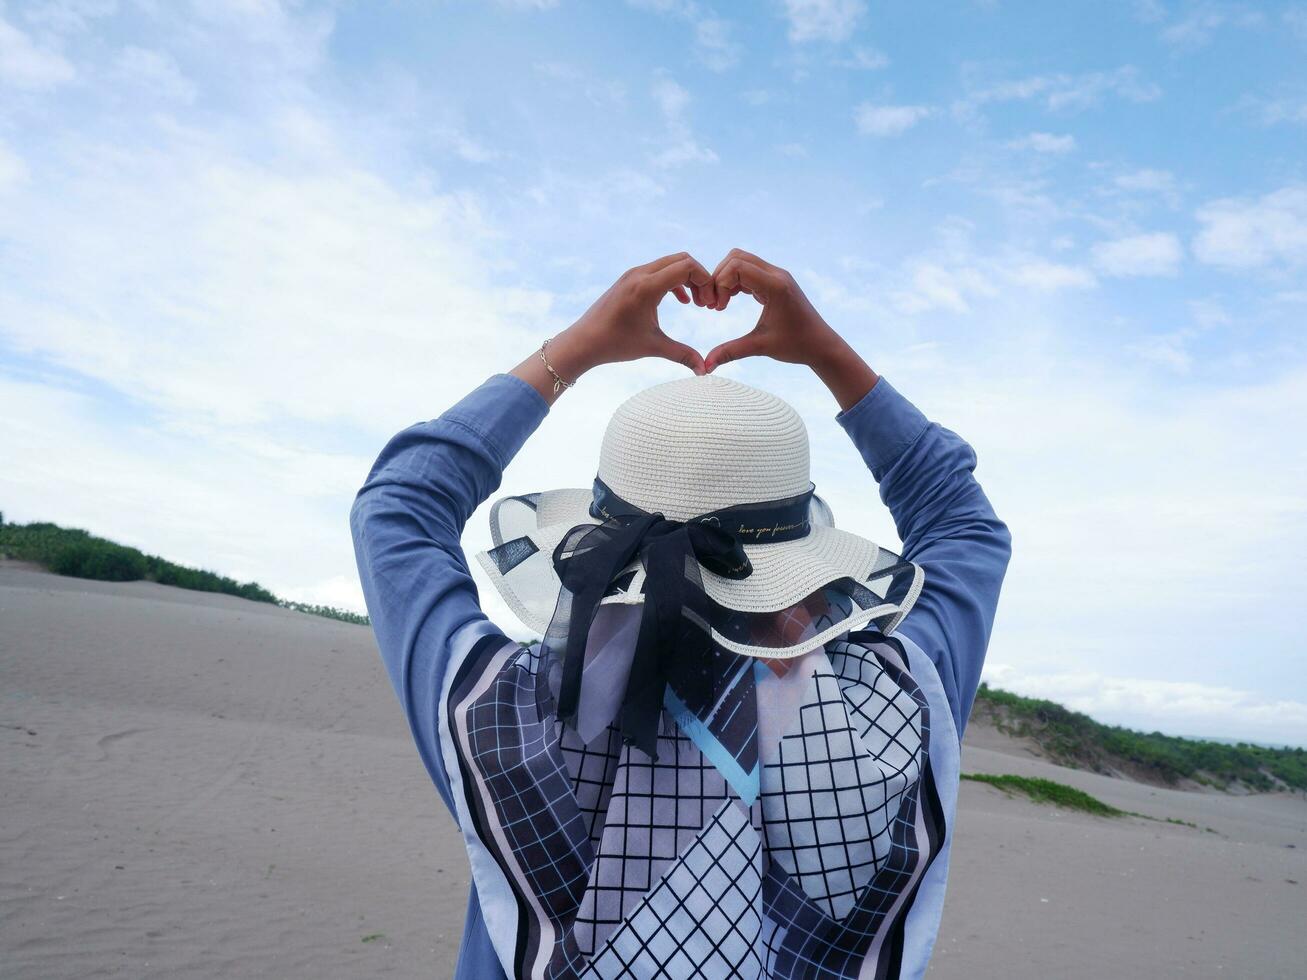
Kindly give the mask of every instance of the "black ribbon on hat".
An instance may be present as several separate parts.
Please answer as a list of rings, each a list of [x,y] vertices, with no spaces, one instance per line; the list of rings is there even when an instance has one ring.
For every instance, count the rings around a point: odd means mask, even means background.
[[[563,645],[561,686],[557,704],[558,716],[567,723],[576,720],[588,633],[600,603],[616,576],[638,557],[645,570],[644,599],[636,646],[620,710],[619,727],[623,738],[656,760],[658,722],[669,683],[685,703],[703,704],[712,694],[711,601],[704,590],[699,567],[730,579],[746,579],[753,570],[743,544],[795,540],[810,532],[809,508],[814,487],[789,498],[727,507],[682,522],[644,511],[615,494],[602,480],[596,478],[590,513],[604,522],[597,525],[583,524],[569,529],[553,552],[553,564],[563,586],[546,637]]]

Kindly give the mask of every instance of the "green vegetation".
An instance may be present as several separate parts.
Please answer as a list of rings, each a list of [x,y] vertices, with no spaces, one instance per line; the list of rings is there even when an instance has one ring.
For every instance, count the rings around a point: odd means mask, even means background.
[[[1260,791],[1288,788],[1307,791],[1307,750],[1300,748],[1270,748],[1243,743],[1233,745],[1137,731],[1105,725],[1052,701],[1024,697],[981,684],[972,714],[991,719],[1001,732],[1034,740],[1055,763],[1102,773],[1126,770],[1171,786],[1184,779],[1225,789],[1240,787]]]
[[[384,933],[378,932],[366,935],[362,937],[361,942],[366,944],[385,939],[386,937]]]
[[[281,607],[305,613],[334,619],[358,625],[370,625],[370,618],[365,615],[334,607],[299,602],[281,599],[277,599],[277,604]]]
[[[1158,818],[1134,811],[1119,809],[1073,787],[1052,780],[1007,774],[996,775],[968,773],[961,775],[961,779],[989,784],[1010,795],[1018,791],[1037,803],[1050,804],[1077,810],[1104,817],[1116,817],[1129,816],[1152,821],[1200,829],[1196,823],[1177,818]],[[1205,830],[1210,833],[1219,833],[1210,827]]]
[[[1014,775],[962,774],[961,779],[986,783],[1009,793],[1016,792],[1023,793],[1035,802],[1052,804],[1105,817],[1118,817],[1132,814],[1109,805],[1082,791],[1052,780]]]
[[[222,593],[352,623],[368,625],[368,617],[345,610],[282,600],[256,582],[241,583],[213,572],[183,566],[91,534],[85,530],[61,527],[52,523],[36,522],[23,525],[6,523],[0,513],[0,557],[34,562],[57,574],[83,578],[117,582],[145,580],[192,590]]]

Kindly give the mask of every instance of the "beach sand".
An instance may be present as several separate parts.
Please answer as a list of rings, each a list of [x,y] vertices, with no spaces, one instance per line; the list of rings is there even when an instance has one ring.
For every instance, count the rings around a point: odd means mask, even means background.
[[[115,584],[60,578],[18,563],[0,562],[0,974],[6,978],[133,977],[445,977],[451,974],[461,934],[469,876],[462,843],[418,758],[367,629],[238,599],[141,583]],[[1283,795],[1244,797],[1174,791],[1050,766],[992,728],[973,727],[964,752],[964,771],[1041,775],[1073,784],[1121,808],[1197,824],[1197,828],[1136,818],[1106,819],[1028,803],[980,783],[962,784],[948,896],[931,977],[1301,977],[1307,974],[1307,800]]]

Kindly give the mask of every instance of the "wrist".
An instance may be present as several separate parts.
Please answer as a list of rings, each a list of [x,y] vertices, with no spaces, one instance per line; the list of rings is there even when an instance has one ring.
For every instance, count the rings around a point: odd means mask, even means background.
[[[808,345],[808,353],[804,363],[820,377],[846,369],[851,364],[861,359],[848,343],[832,329],[827,329]]]
[[[596,355],[597,347],[578,322],[551,338],[545,353],[549,363],[565,381],[574,382],[591,369],[603,363]]]
[[[826,345],[809,360],[809,366],[833,395],[842,410],[847,410],[860,401],[875,385],[879,377],[850,345],[837,335],[833,335],[833,342]]]
[[[510,373],[534,387],[548,405],[552,405],[562,393],[579,379],[581,375],[596,363],[588,354],[594,347],[570,328],[546,340]]]

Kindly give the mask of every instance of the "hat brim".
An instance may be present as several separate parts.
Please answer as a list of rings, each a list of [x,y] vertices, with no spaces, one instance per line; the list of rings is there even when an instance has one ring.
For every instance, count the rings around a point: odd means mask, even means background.
[[[764,629],[768,643],[757,643],[758,629],[730,636],[713,629],[713,639],[726,649],[746,655],[783,659],[799,656],[849,631],[873,623],[883,634],[892,632],[915,603],[925,578],[922,569],[867,539],[836,528],[828,506],[814,494],[809,535],[792,541],[743,545],[754,570],[744,579],[727,579],[701,567],[704,590],[715,603],[756,622],[775,617],[779,622]],[[544,635],[562,586],[551,561],[555,547],[573,526],[601,523],[590,515],[591,489],[567,488],[499,499],[489,514],[494,548],[475,556],[499,594],[527,627]],[[794,611],[813,610],[815,597],[838,590],[856,591],[862,601],[837,605],[837,614],[822,606],[820,615],[787,632]],[[643,572],[637,560],[620,579],[621,585],[604,597],[603,603],[642,603]]]

